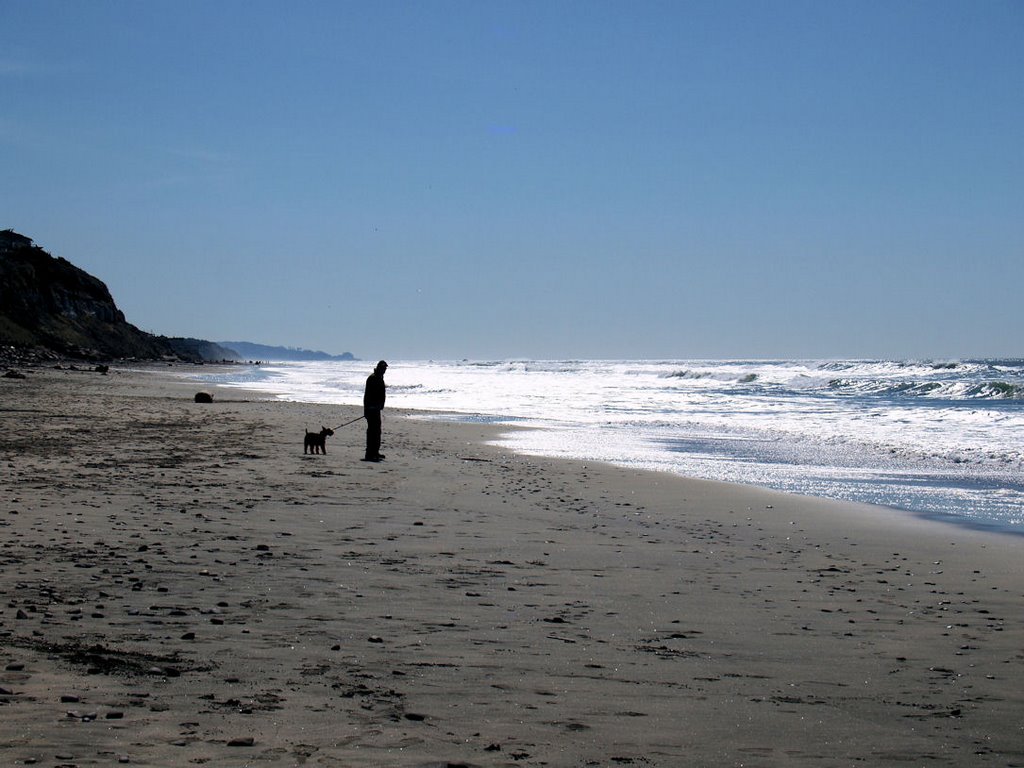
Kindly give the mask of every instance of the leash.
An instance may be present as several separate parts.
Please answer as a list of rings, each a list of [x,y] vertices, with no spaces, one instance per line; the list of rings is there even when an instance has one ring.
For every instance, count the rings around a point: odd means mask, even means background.
[[[335,431],[352,424],[364,418],[365,417],[361,415],[339,426],[334,428]]]

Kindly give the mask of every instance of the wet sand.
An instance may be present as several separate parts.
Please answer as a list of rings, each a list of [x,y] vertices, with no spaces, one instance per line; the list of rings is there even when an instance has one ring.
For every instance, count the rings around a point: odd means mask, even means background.
[[[172,377],[178,369],[131,371],[114,367],[109,374],[47,369],[0,383],[0,765],[673,766],[1024,765],[1024,539],[961,529],[885,510],[597,465],[522,457],[485,444],[493,428],[419,420],[389,408],[385,415],[383,464],[362,463],[361,421],[327,439],[327,455],[303,455],[303,430],[338,425],[359,414],[354,408],[272,402],[237,390],[214,390],[213,404],[192,403],[198,385]]]

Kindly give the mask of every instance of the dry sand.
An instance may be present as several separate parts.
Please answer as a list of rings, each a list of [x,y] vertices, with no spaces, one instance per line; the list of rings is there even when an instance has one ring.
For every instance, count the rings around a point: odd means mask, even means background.
[[[668,766],[1024,765],[1024,724],[1021,538],[973,532],[883,510],[601,466],[517,456],[487,445],[488,428],[418,420],[389,409],[384,425],[384,464],[363,464],[360,422],[328,439],[326,456],[302,455],[303,427],[333,426],[359,414],[351,408],[272,402],[239,391],[217,390],[212,406],[191,402],[199,386],[166,373],[113,370],[108,374],[38,369],[23,380],[0,379],[0,764],[5,765]]]

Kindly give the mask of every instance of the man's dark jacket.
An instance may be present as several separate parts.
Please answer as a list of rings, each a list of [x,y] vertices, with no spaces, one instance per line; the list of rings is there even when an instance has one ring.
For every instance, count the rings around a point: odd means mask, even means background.
[[[386,386],[383,378],[378,372],[374,372],[367,379],[364,395],[364,411],[379,411],[383,409],[385,405],[386,393]]]

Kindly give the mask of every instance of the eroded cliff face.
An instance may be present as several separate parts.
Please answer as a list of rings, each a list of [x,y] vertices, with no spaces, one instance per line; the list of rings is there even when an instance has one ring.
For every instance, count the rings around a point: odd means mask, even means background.
[[[173,354],[167,340],[145,333],[126,321],[103,282],[62,258],[55,258],[26,237],[11,230],[0,231],[0,345],[23,349],[38,348],[85,359],[133,357],[151,359]]]

